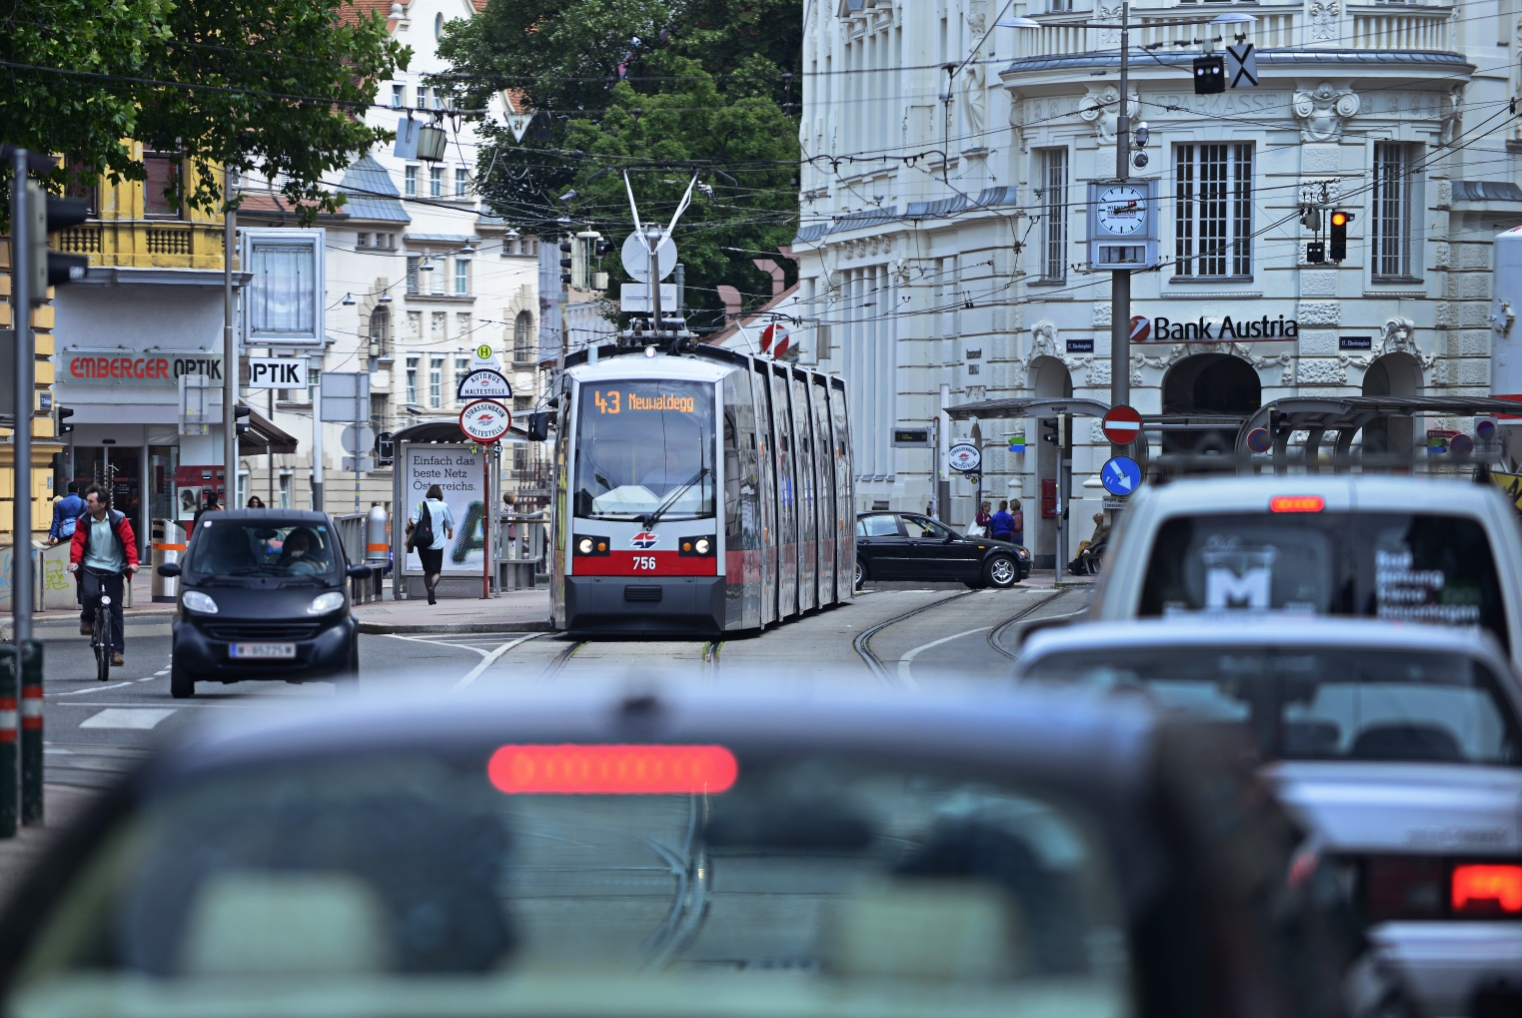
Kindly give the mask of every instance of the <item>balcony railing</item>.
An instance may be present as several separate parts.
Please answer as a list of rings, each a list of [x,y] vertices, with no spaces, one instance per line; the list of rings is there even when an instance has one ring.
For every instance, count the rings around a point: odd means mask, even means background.
[[[1337,47],[1367,50],[1451,50],[1452,44],[1449,23],[1452,8],[1411,6],[1383,3],[1350,12],[1333,20],[1309,19],[1300,8],[1255,7],[1255,22],[1224,27],[1240,33],[1259,50],[1301,47]],[[1177,52],[1176,42],[1189,41],[1188,51],[1197,52],[1192,40],[1224,35],[1223,27],[1207,24],[1224,5],[1208,3],[1133,13],[1130,37],[1133,48],[1157,46],[1156,53]],[[1064,19],[1065,23],[1043,24],[1040,28],[1017,32],[1017,51],[1019,58],[1037,58],[1117,50],[1119,31],[1115,25],[1076,25]],[[1146,66],[1133,49],[1132,68]]]
[[[146,242],[147,250],[150,255],[190,256],[193,252],[192,230],[188,227],[181,228],[149,227],[146,231]]]
[[[63,252],[77,254],[100,254],[102,250],[102,242],[101,227],[97,225],[86,225],[61,231],[58,240],[58,249]]]

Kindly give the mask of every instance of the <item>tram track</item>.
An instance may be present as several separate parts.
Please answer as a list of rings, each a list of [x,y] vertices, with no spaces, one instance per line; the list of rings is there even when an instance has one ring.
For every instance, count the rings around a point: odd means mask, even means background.
[[[992,650],[1013,661],[1018,655],[1018,651],[1010,648],[1003,642],[1003,635],[1022,622],[1034,621],[1030,617],[1041,608],[1054,603],[1065,595],[1067,590],[1059,590],[1052,595],[1024,609],[1011,618],[990,630],[986,638]],[[1088,605],[1066,614],[1044,617],[1047,618],[1063,618],[1079,615],[1088,611]]]
[[[853,642],[854,649],[877,678],[886,684],[897,685],[899,681],[896,671],[890,670],[886,664],[872,652],[870,645],[872,637],[886,629],[923,613],[980,592],[976,590],[968,590],[926,604],[872,626],[862,631]]]

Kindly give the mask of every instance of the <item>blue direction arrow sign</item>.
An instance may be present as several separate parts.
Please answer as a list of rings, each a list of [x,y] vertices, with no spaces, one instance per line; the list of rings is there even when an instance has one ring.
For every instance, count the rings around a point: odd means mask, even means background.
[[[1101,467],[1100,476],[1102,484],[1109,493],[1116,496],[1130,496],[1140,485],[1142,480],[1141,469],[1135,460],[1129,457],[1119,456],[1110,459]]]

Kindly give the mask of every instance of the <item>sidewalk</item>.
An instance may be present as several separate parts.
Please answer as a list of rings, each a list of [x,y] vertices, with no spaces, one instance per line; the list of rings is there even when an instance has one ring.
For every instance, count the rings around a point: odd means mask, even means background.
[[[1074,587],[1093,586],[1097,581],[1097,576],[1081,575],[1074,575],[1065,569],[1060,584],[1056,580],[1054,570],[1047,569],[1043,570],[1033,570],[1029,577],[1022,582],[1020,586],[1030,588]]]
[[[551,630],[549,588],[509,591],[491,599],[469,598],[445,598],[430,606],[425,598],[397,601],[389,598],[353,607],[353,615],[359,622],[360,632],[372,634],[506,632],[535,632]]]

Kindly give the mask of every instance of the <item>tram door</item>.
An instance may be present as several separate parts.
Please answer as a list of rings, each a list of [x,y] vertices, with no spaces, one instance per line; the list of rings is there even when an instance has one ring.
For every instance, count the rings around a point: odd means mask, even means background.
[[[844,381],[831,378],[829,388],[837,515],[837,536],[836,559],[837,592],[842,602],[854,596],[855,537],[854,468]]]
[[[798,486],[797,510],[799,523],[799,611],[809,611],[818,607],[817,568],[818,540],[814,459],[815,455],[808,401],[808,383],[804,374],[798,370],[790,375],[793,425],[796,439],[794,463]]]
[[[795,467],[796,451],[792,425],[787,368],[773,365],[770,382],[778,477],[778,544],[780,565],[778,616],[783,619],[798,614],[798,487]]]
[[[726,587],[726,629],[752,629],[761,626],[761,554],[758,540],[756,434],[753,394],[748,370],[735,370],[722,380],[724,436],[723,487]]]
[[[827,407],[827,381],[820,375],[810,375],[809,400],[813,426],[813,461],[815,476],[816,508],[815,516],[818,535],[817,574],[820,606],[837,602],[835,586],[835,520],[836,516],[832,446]]]
[[[763,362],[752,361],[751,379],[755,410],[759,491],[761,568],[761,625],[770,624],[778,620],[779,576],[777,508],[777,484],[775,454],[777,446],[770,408],[770,390],[767,365]]]

